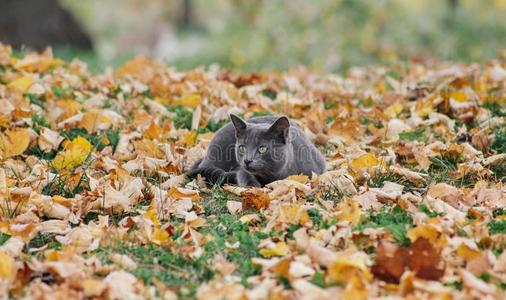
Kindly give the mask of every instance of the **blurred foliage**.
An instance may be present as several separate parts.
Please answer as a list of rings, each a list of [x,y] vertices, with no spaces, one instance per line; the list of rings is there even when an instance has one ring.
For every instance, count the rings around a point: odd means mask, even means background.
[[[506,0],[466,0],[454,1],[432,0],[293,0],[289,1],[277,0],[192,0],[190,26],[181,27],[182,1],[170,0],[141,0],[75,1],[67,0],[63,2],[82,19],[97,41],[99,57],[108,60],[118,57],[118,53],[128,54],[144,52],[166,60],[180,68],[192,68],[201,64],[207,65],[213,63],[246,70],[271,69],[285,69],[296,64],[304,64],[316,69],[339,71],[354,65],[362,65],[374,63],[389,63],[414,57],[459,61],[479,61],[496,57],[500,51],[506,49]]]

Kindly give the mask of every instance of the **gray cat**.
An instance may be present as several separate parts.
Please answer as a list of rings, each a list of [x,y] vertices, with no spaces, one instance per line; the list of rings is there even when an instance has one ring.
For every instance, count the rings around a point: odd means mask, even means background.
[[[246,121],[235,115],[230,114],[231,121],[217,132],[210,143],[205,157],[193,165],[188,175],[191,179],[200,173],[208,183],[229,183],[241,186],[252,186],[259,187],[274,181],[283,179],[290,175],[303,174],[311,176],[312,172],[320,174],[325,171],[325,159],[317,149],[308,139],[298,126],[292,123],[284,116],[268,116],[256,117]]]

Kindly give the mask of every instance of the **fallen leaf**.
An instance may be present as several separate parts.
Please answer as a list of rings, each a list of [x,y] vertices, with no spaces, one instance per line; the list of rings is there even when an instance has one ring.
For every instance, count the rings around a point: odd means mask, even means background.
[[[25,93],[32,85],[34,81],[32,76],[28,75],[19,78],[7,84],[7,88],[12,91],[21,93]]]
[[[351,170],[355,173],[358,173],[365,169],[373,167],[376,167],[380,165],[380,161],[379,160],[374,153],[370,153],[363,154],[356,158],[352,160],[351,161],[350,166]]]
[[[264,256],[264,257],[283,256],[288,254],[289,250],[287,246],[284,242],[280,242],[273,244],[269,244],[267,248],[260,249],[259,251],[260,255]]]
[[[67,144],[64,145],[65,151],[61,152],[56,156],[52,162],[52,166],[58,171],[65,170],[70,170],[74,169],[79,166],[87,159],[90,154],[92,150],[92,145],[85,139],[79,136]]]
[[[28,130],[23,128],[19,128],[13,129],[0,134],[0,159],[6,159],[15,156],[20,155],[28,148],[30,141],[30,136]]]
[[[264,193],[261,189],[252,189],[250,190],[244,191],[242,194],[243,199],[242,200],[242,209],[245,210],[252,208],[259,210],[263,208],[267,208],[268,207],[270,202],[270,198],[268,194]]]

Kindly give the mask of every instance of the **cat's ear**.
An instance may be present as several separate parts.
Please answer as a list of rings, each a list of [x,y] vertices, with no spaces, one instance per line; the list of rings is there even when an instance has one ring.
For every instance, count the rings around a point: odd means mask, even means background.
[[[282,142],[287,143],[289,136],[289,130],[290,124],[288,118],[284,116],[278,118],[271,126],[268,131],[276,138]]]
[[[236,132],[236,136],[239,136],[246,130],[247,126],[246,122],[236,115],[234,114],[230,114],[230,118],[235,128]]]

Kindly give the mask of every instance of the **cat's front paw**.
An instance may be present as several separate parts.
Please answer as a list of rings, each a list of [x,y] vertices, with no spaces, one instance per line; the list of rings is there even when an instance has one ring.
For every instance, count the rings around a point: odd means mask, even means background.
[[[255,176],[245,171],[239,171],[237,174],[237,183],[239,186],[248,187],[246,186],[253,187],[261,187],[261,185],[259,181],[257,180]]]

